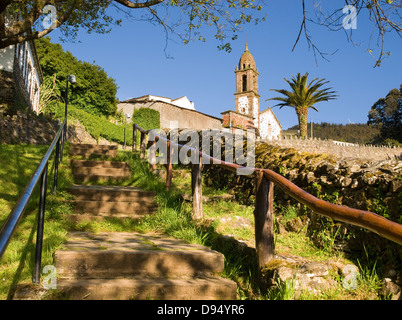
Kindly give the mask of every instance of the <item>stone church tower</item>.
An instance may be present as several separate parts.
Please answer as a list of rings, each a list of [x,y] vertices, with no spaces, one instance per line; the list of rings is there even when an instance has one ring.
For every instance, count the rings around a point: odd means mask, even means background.
[[[235,109],[235,111],[253,118],[253,123],[256,128],[258,128],[259,116],[259,100],[260,96],[258,93],[258,70],[256,67],[255,61],[248,49],[248,45],[246,44],[245,50],[240,59],[235,71],[236,77]]]
[[[245,50],[240,59],[235,71],[236,80],[235,105],[235,111],[229,110],[221,113],[223,121],[223,127],[229,128],[252,129],[256,129],[258,138],[270,140],[279,138],[281,130],[281,125],[270,107],[260,113],[260,96],[258,93],[258,77],[259,75],[254,58],[248,49],[248,45],[246,43]]]

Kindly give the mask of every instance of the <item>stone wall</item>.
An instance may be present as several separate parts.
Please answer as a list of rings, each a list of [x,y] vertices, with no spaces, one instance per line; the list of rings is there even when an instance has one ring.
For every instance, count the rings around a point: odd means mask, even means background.
[[[0,111],[0,144],[19,144],[21,143],[43,145],[50,145],[60,125],[59,121],[40,115],[38,116],[30,112],[26,113],[21,111],[16,111],[12,114],[5,114]]]
[[[15,85],[13,74],[13,73],[8,71],[2,70],[0,70],[0,110],[4,110],[14,104],[15,98],[15,93],[14,89]]]
[[[378,160],[382,160],[398,158],[402,159],[402,148],[397,148],[382,146],[381,147],[366,145],[351,144],[330,140],[310,139],[288,138],[287,139],[269,140],[263,140],[267,143],[284,148],[294,148],[298,150],[302,150],[307,152],[333,155],[341,159],[349,159]]]
[[[357,209],[371,211],[402,224],[402,161],[398,160],[367,161],[359,159],[343,160],[330,155],[309,153],[290,148],[282,148],[264,143],[256,143],[256,160],[255,167],[270,169],[280,174],[304,190],[323,200]],[[280,188],[275,187],[275,206],[280,209],[289,206],[297,206],[309,235],[316,245],[320,246],[329,245],[324,242],[330,239],[335,241],[332,245],[351,252],[357,251],[361,253],[367,250],[375,254],[382,253],[381,259],[395,263],[402,269],[402,250],[400,246],[373,233],[351,225],[334,221],[314,213],[283,192]],[[217,166],[206,165],[204,172],[204,180],[207,184],[217,187],[225,187],[234,191],[237,200],[246,204],[253,205],[255,197],[255,178],[237,175]]]

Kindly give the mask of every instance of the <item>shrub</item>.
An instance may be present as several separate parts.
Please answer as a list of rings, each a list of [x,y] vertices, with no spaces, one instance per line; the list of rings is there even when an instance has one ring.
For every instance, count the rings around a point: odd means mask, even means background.
[[[135,109],[133,116],[133,120],[137,125],[146,130],[155,129],[161,128],[160,127],[160,113],[156,110],[151,109],[147,108],[141,108],[136,110]]]

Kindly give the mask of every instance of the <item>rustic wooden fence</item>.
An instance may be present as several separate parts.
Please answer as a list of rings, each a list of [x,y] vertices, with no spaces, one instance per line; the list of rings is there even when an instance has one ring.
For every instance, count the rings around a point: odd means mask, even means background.
[[[256,181],[256,197],[254,214],[255,222],[255,239],[258,261],[260,268],[274,258],[274,228],[273,211],[274,185],[278,186],[287,194],[299,202],[305,205],[316,213],[343,222],[367,229],[402,246],[402,225],[387,219],[372,212],[360,210],[330,203],[315,197],[297,186],[282,176],[269,169],[249,168]],[[199,162],[192,164],[191,180],[193,204],[193,218],[198,219],[202,218],[202,159],[207,159],[210,164],[219,166],[227,170],[235,172],[244,166],[223,161],[212,157],[196,149],[176,143],[153,132],[152,141],[147,142],[147,136],[153,130],[145,130],[134,123],[133,128],[133,143],[132,150],[137,152],[137,130],[140,134],[140,158],[145,159],[147,144],[150,152],[149,157],[151,165],[151,171],[156,169],[156,141],[163,140],[167,143],[166,168],[166,189],[170,188],[172,180],[172,162],[174,146],[179,150],[185,148],[198,154]]]

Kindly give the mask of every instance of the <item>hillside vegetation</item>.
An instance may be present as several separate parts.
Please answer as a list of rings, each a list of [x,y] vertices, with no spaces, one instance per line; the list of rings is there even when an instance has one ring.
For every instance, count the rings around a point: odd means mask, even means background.
[[[101,67],[95,64],[79,60],[69,51],[64,51],[61,45],[52,43],[49,38],[43,38],[36,41],[37,50],[44,78],[44,85],[48,91],[51,91],[54,99],[48,101],[47,105],[43,106],[45,109],[54,102],[65,99],[66,87],[66,79],[71,74],[76,75],[76,83],[69,86],[69,104],[95,115],[102,115],[106,116],[115,115],[117,108],[117,101],[116,96],[117,90],[117,86],[114,79],[109,76]]]
[[[319,123],[313,123],[313,137],[323,139],[330,139],[334,140],[339,141],[362,144],[372,144],[376,142],[381,129],[379,125],[355,124],[336,124],[324,122]],[[298,125],[295,125],[282,132],[283,135],[297,135]],[[308,137],[311,137],[310,123],[309,125]]]

